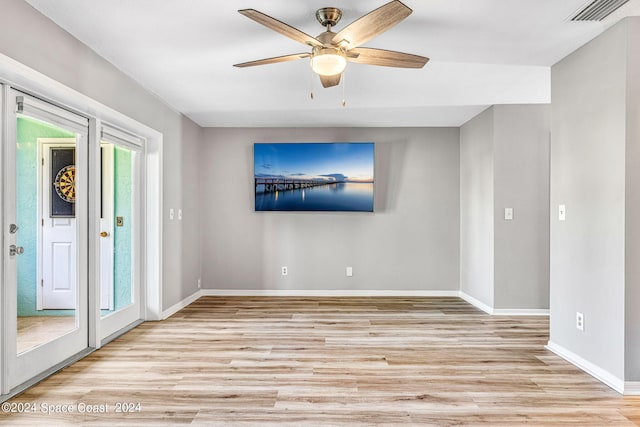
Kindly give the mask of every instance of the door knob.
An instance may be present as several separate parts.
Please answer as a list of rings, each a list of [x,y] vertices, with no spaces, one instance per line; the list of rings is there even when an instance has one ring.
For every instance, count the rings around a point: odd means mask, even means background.
[[[20,246],[12,245],[11,244],[9,248],[10,252],[10,256],[20,255],[23,254],[24,250],[24,248]]]
[[[104,238],[105,237],[109,236],[109,233],[105,231],[101,231],[103,232],[100,232],[100,236]]]

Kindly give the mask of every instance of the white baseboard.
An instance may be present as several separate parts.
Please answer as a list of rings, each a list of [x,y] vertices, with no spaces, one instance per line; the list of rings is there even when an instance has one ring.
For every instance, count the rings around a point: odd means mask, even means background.
[[[294,297],[315,296],[340,297],[338,296],[373,297],[379,296],[398,297],[459,297],[459,291],[400,290],[303,290],[277,289],[201,289],[200,291],[202,296],[290,296]]]
[[[624,395],[635,396],[640,396],[640,382],[638,381],[626,381],[624,385]]]
[[[547,309],[493,309],[493,315],[514,316],[549,316],[551,312]]]
[[[590,362],[584,359],[580,356],[565,348],[551,341],[550,340],[545,348],[546,348],[554,353],[587,373],[610,387],[619,393],[624,394],[626,385],[624,381],[609,372]]]
[[[488,314],[502,316],[549,316],[551,312],[547,309],[496,309],[488,305],[466,293],[462,291],[459,291],[459,297]]]
[[[186,307],[198,299],[203,295],[202,290],[198,290],[198,291],[167,309],[162,312],[162,316],[160,320],[164,320],[168,318],[182,309]]]
[[[488,314],[494,314],[494,309],[477,299],[462,291],[459,291],[458,296],[472,305]]]

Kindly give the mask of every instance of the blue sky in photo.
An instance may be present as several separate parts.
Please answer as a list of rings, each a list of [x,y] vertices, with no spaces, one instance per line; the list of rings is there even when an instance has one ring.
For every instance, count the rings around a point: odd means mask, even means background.
[[[373,182],[374,170],[374,143],[255,143],[254,148],[254,173],[256,177],[267,177],[271,176],[304,179],[319,178],[340,180],[343,175],[349,181],[358,181]]]

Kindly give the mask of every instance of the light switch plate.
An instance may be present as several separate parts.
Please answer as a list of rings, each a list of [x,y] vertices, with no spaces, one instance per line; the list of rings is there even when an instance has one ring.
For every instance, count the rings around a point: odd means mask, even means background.
[[[174,220],[174,210],[175,209],[171,208],[169,210],[169,220]]]
[[[564,204],[560,204],[562,205],[559,205],[558,213],[558,217],[559,221],[565,221],[566,217],[566,208]]]
[[[178,220],[182,220],[182,209],[178,209]]]
[[[513,220],[513,208],[505,208],[504,211],[504,219],[507,220]]]
[[[347,267],[346,268],[346,276],[348,277],[352,277],[353,275],[353,268],[349,266]]]

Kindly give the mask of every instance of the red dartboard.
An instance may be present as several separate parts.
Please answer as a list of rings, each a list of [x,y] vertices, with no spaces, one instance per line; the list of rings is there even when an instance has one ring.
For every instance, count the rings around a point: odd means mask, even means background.
[[[75,203],[76,196],[75,181],[75,165],[68,165],[63,168],[57,173],[54,184],[55,189],[60,198],[66,201],[71,203]]]

